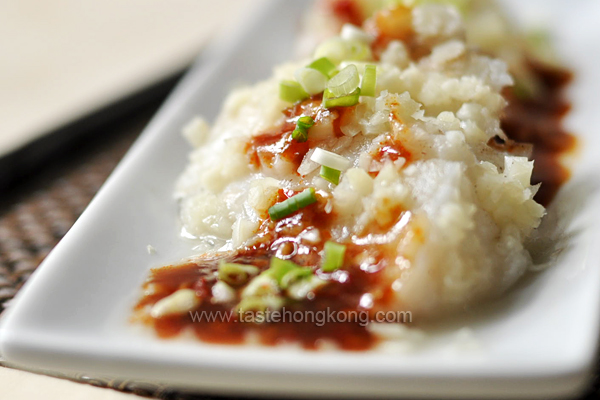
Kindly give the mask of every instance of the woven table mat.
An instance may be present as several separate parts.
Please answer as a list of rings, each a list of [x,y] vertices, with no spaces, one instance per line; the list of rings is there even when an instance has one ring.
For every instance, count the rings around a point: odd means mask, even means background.
[[[99,139],[87,141],[63,156],[42,173],[20,184],[17,189],[4,194],[0,202],[0,309],[4,309],[22,285],[45,257],[71,227],[154,113],[157,105],[153,104],[135,114],[100,129],[95,134]],[[166,385],[132,380],[117,379],[113,377],[89,376],[85,374],[68,375],[46,371],[31,371],[55,377],[154,398],[174,400],[212,399],[217,397],[175,389]],[[582,398],[598,398],[600,384],[597,376],[594,384]],[[18,367],[0,358],[0,366],[14,368]]]
[[[39,264],[70,228],[83,211],[110,173],[141,131],[153,112],[145,109],[137,116],[111,125],[93,133],[109,140],[88,140],[84,143],[80,143],[67,152],[56,157],[57,161],[12,189],[3,194],[0,206],[0,304],[3,309]]]

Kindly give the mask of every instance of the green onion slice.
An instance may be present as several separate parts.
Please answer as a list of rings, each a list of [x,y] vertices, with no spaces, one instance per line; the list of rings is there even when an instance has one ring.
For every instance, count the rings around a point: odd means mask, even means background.
[[[305,278],[312,276],[312,269],[309,267],[298,267],[287,272],[281,279],[280,284],[281,289],[287,289],[293,284]]]
[[[359,61],[370,60],[373,58],[369,45],[359,40],[346,40],[347,56],[346,59]]]
[[[265,272],[276,280],[280,286],[283,278],[287,274],[292,271],[301,267],[293,262],[288,260],[284,260],[276,257],[272,257],[270,261],[270,268]]]
[[[298,142],[306,142],[308,139],[308,133],[306,129],[304,129],[296,128],[292,133],[292,138]]]
[[[350,64],[343,69],[337,74],[332,78],[331,78],[327,84],[327,89],[336,97],[347,96],[354,92],[358,87],[360,83],[360,77],[356,65]]]
[[[330,182],[335,185],[338,185],[339,183],[341,171],[325,166],[321,166],[320,172],[320,176],[324,179]]]
[[[312,275],[312,269],[309,267],[303,267],[298,265],[291,261],[273,257],[270,261],[270,268],[264,273],[275,279],[281,288],[285,289],[297,281]]]
[[[368,96],[375,97],[376,81],[376,66],[371,64],[365,65],[365,70],[362,81],[361,88],[361,96]]]
[[[313,118],[309,116],[303,116],[298,119],[297,123],[296,128],[292,133],[292,138],[299,142],[306,142],[308,139],[308,129],[313,126],[315,122]]]
[[[312,68],[304,67],[296,70],[295,75],[296,80],[299,82],[303,90],[310,95],[314,95],[323,92],[327,85],[328,77],[320,72]]]
[[[259,297],[249,297],[245,298],[237,305],[236,309],[239,318],[243,318],[243,322],[251,322],[257,324],[268,322],[268,316],[264,313],[268,310],[273,311],[283,308],[285,301],[281,296],[261,296]]]
[[[261,313],[265,312],[269,307],[267,299],[260,297],[247,297],[240,302],[236,308],[239,314],[256,313],[258,312]]]
[[[285,80],[280,83],[279,93],[280,99],[287,102],[294,103],[301,101],[309,97],[309,96],[299,83],[295,81]]]
[[[324,256],[321,267],[324,272],[332,272],[338,269],[343,265],[346,248],[346,246],[332,241],[327,241],[324,246]]]
[[[337,154],[317,147],[311,156],[310,160],[324,166],[341,171],[345,170],[351,166],[351,162],[346,158],[342,156]]]
[[[315,60],[306,67],[311,68],[318,71],[325,76],[329,78],[333,76],[334,71],[336,71],[336,66],[330,59],[326,57],[322,57]]]
[[[318,59],[323,57],[327,58],[334,63],[337,64],[347,58],[348,54],[348,47],[346,41],[338,37],[333,37],[321,43],[315,50],[314,57]]]
[[[312,127],[315,123],[315,121],[312,117],[308,116],[301,116],[297,121],[297,127],[299,128],[308,129]]]
[[[268,209],[268,213],[273,221],[279,220],[299,210],[300,209],[316,202],[317,200],[314,188],[308,188],[302,192],[293,196],[282,202],[276,204]]]
[[[218,278],[222,281],[234,286],[241,285],[247,282],[251,276],[258,274],[260,268],[250,265],[246,265],[235,263],[229,263],[221,261],[218,268]]]
[[[360,89],[358,88],[353,92],[346,96],[337,97],[332,94],[327,88],[325,91],[323,97],[323,106],[326,108],[343,107],[347,107],[352,106],[358,104],[360,96]]]

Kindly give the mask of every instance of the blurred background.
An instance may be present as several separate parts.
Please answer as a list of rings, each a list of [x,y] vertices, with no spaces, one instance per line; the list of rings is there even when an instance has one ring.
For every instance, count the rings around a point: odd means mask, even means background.
[[[230,24],[234,25],[246,1],[174,0],[169,2],[152,0],[105,1],[79,0],[60,0],[49,2],[38,0],[5,0],[0,2],[0,103],[0,187],[7,188],[48,162],[54,151],[62,149],[79,135],[155,101],[166,93],[211,37]]]

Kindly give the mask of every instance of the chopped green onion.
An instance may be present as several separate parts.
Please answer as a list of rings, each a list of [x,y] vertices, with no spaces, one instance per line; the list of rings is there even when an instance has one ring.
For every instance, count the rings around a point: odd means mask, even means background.
[[[351,163],[348,159],[335,153],[327,151],[317,147],[314,151],[310,158],[310,160],[324,166],[341,171],[343,171],[350,167]]]
[[[327,89],[336,97],[346,96],[350,94],[355,91],[358,87],[360,83],[360,77],[356,65],[350,64],[343,69],[336,75],[332,78],[331,78],[327,84]]]
[[[280,309],[285,305],[285,300],[280,296],[261,296],[259,297],[248,297],[243,299],[236,307],[236,311],[240,320],[247,323],[251,322],[257,324],[265,323],[269,321],[267,311],[275,311]]]
[[[376,66],[371,64],[365,66],[365,73],[364,71],[361,87],[361,96],[368,96],[375,97],[376,81]]]
[[[219,264],[218,271],[218,278],[222,281],[235,286],[243,284],[247,282],[251,276],[258,274],[259,270],[257,267],[250,265],[246,265],[235,263],[227,263],[222,260]]]
[[[273,257],[270,261],[270,268],[263,273],[276,280],[280,288],[285,289],[290,285],[301,279],[312,275],[312,269],[309,267],[303,267],[298,265],[291,261]]]
[[[280,286],[285,275],[292,271],[301,267],[293,262],[288,260],[284,260],[276,257],[271,257],[269,269],[264,272],[276,280]]]
[[[369,60],[373,58],[369,45],[359,40],[346,40],[347,55],[346,60],[355,60],[360,61]]]
[[[303,116],[298,119],[297,123],[296,128],[292,133],[292,138],[299,142],[306,142],[308,139],[308,129],[313,126],[315,122],[313,118],[309,116]]]
[[[346,248],[346,246],[332,241],[327,241],[324,246],[324,255],[322,265],[321,267],[324,272],[332,272],[338,269],[343,265]]]
[[[293,269],[288,272],[281,278],[280,285],[282,289],[286,289],[293,284],[305,278],[312,276],[312,269],[309,267],[299,267],[299,266]]]
[[[365,69],[366,65],[372,64],[373,63],[362,61],[345,61],[341,63],[340,64],[338,68],[343,69],[352,64],[356,66],[360,76],[361,75],[364,74]]]
[[[311,68],[318,71],[326,77],[331,78],[336,70],[336,65],[330,60],[326,57],[322,57],[317,59],[307,66],[307,68]]]
[[[269,308],[267,300],[261,297],[246,297],[240,302],[236,308],[239,315],[250,313],[263,313]]]
[[[268,321],[267,316],[265,313],[267,310],[274,311],[282,308],[286,301],[280,296],[269,295],[269,296],[246,297],[237,305],[236,309],[239,318],[243,318],[243,322],[263,323]]]
[[[348,48],[346,41],[338,37],[333,37],[321,43],[315,50],[314,57],[318,59],[319,58],[326,57],[335,64],[337,64],[347,58]]]
[[[336,185],[340,184],[339,183],[341,171],[325,166],[321,166],[320,172],[320,176],[324,179]]]
[[[308,188],[302,192],[293,196],[282,202],[276,204],[268,209],[268,213],[273,221],[279,220],[297,211],[302,208],[314,203],[317,201],[314,188]]]
[[[323,106],[326,108],[343,107],[347,107],[352,106],[358,104],[360,96],[360,89],[358,88],[353,92],[346,96],[337,97],[333,95],[330,91],[326,89],[323,96]]]
[[[308,116],[301,116],[297,121],[297,127],[299,128],[308,129],[312,127],[315,123],[314,119],[312,117]]]
[[[315,51],[314,56],[316,58],[326,57],[335,64],[339,64],[341,61],[348,60],[353,60],[362,61],[372,59],[372,54],[369,45],[360,40],[352,39],[348,40],[338,37],[333,37],[320,44]]]
[[[306,130],[297,128],[292,132],[292,138],[298,142],[306,142],[308,139],[308,133]]]
[[[296,70],[295,75],[296,80],[299,82],[303,90],[310,95],[314,95],[323,92],[323,91],[327,85],[328,77],[315,69],[311,68],[303,67]]]
[[[309,96],[299,83],[294,81],[289,80],[285,80],[280,83],[279,94],[280,98],[285,101],[292,103],[297,103],[295,102],[301,101],[309,97]]]

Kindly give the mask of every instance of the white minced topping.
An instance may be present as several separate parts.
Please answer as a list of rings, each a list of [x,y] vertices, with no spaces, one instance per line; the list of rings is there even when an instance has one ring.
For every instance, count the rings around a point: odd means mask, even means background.
[[[349,160],[344,157],[339,155],[317,147],[311,155],[310,160],[324,166],[338,170],[343,171],[349,168],[351,164]]]
[[[201,304],[201,300],[196,295],[194,290],[190,289],[181,289],[155,303],[152,308],[150,313],[153,318],[160,318],[172,315],[180,315],[192,311]]]
[[[281,79],[294,79],[294,72],[311,62],[307,59],[278,67],[272,78],[258,84],[235,90],[227,99],[220,115],[201,146],[192,152],[188,166],[178,182],[176,195],[180,200],[182,221],[186,231],[198,237],[214,237],[228,241],[234,249],[251,241],[268,209],[275,202],[279,188],[301,190],[309,186],[316,187],[327,200],[326,211],[335,216],[331,230],[333,241],[385,242],[398,256],[386,271],[386,281],[395,291],[395,301],[386,307],[428,316],[459,308],[502,292],[519,278],[532,262],[523,242],[540,223],[545,209],[532,199],[537,188],[529,185],[533,162],[521,157],[506,155],[487,146],[487,141],[497,135],[504,137],[499,119],[506,103],[500,92],[513,81],[504,62],[478,53],[465,43],[465,29],[457,12],[437,4],[414,8],[413,21],[417,42],[430,47],[430,55],[413,61],[402,42],[391,42],[378,62],[368,61],[377,65],[376,98],[362,97],[352,113],[345,113],[339,125],[344,136],[337,139],[333,133],[336,113],[324,114],[309,132],[309,145],[338,155],[347,161],[339,185],[335,186],[319,178],[319,164],[314,162],[315,150],[310,150],[299,167],[277,156],[272,167],[251,168],[245,145],[253,136],[276,130],[287,119],[282,113],[289,105],[278,98],[278,86]],[[412,156],[391,161],[375,159],[373,155],[390,142],[401,144]],[[263,286],[250,288],[257,291],[269,289],[269,282],[262,282]],[[342,65],[355,63],[360,72],[364,65],[346,59]]]
[[[216,303],[226,303],[234,301],[236,298],[236,291],[230,286],[226,283],[222,281],[217,281],[212,288],[212,295],[211,302]]]

